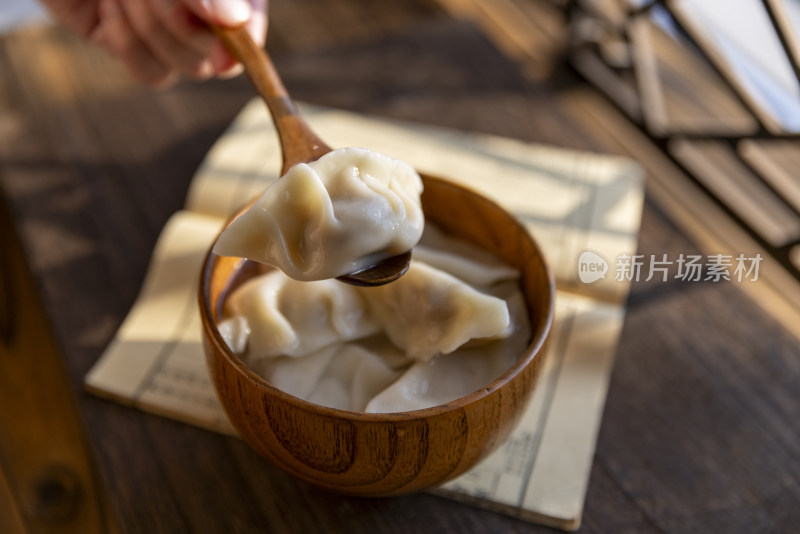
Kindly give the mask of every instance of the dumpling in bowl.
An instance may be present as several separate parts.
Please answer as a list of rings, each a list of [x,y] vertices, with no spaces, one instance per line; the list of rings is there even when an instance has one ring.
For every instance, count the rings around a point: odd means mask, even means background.
[[[408,356],[416,360],[428,361],[438,354],[447,354],[473,339],[496,339],[503,338],[510,334],[512,326],[507,306],[503,300],[477,290],[452,275],[413,259],[408,272],[393,283],[377,287],[359,288],[384,331],[395,346],[405,351]]]
[[[497,284],[511,280],[519,280],[519,271],[497,260],[494,255],[466,241],[454,239],[446,234],[435,225],[429,224],[425,226],[422,238],[413,251],[413,258],[450,274],[470,285],[481,290],[485,290]]]
[[[354,287],[331,280],[308,282],[300,282],[287,277],[281,272],[276,270],[249,280],[233,292],[225,304],[226,315],[230,317],[220,324],[220,333],[229,333],[226,340],[233,351],[243,353],[245,346],[250,359],[256,359],[281,356],[301,356],[309,354],[331,344],[363,338],[379,331],[379,323],[369,314],[364,301]]]
[[[376,353],[370,345],[355,342],[332,345],[306,356],[295,358],[283,357],[265,360],[253,367],[255,371],[281,390],[307,401],[334,408],[352,411],[364,411],[368,402],[402,374],[402,369],[407,367],[408,361],[401,356],[386,353],[386,346]]]
[[[333,150],[312,163],[296,165],[269,187],[250,209],[234,220],[218,239],[213,250],[218,255],[243,257],[278,268],[292,278],[305,281],[329,279],[366,268],[380,260],[410,250],[419,240],[425,224],[420,199],[423,181],[411,165],[382,154],[359,148]]]
[[[529,323],[525,319],[526,309],[524,299],[518,290],[513,290],[507,301],[515,330],[513,334],[504,339],[480,345],[465,345],[450,353],[441,355],[429,362],[416,362],[395,381],[371,399],[365,408],[365,412],[382,413],[418,410],[446,403],[469,394],[485,386],[508,370],[524,350],[530,337]]]

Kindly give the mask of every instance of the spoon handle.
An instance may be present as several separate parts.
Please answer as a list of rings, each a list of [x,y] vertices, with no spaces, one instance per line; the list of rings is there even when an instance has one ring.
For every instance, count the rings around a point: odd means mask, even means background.
[[[290,97],[271,60],[265,50],[257,45],[244,27],[228,28],[212,25],[212,29],[221,39],[231,53],[245,66],[245,70],[256,89],[266,102],[273,119],[281,143],[283,160],[281,175],[285,174],[294,165],[315,160],[331,150],[310,128],[302,118],[296,106]]]

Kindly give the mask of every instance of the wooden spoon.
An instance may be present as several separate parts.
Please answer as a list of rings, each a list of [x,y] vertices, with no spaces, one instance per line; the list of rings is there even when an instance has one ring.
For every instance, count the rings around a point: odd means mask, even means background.
[[[271,60],[265,50],[257,45],[244,27],[228,28],[212,25],[212,29],[221,39],[228,49],[245,66],[245,71],[258,92],[265,101],[272,116],[280,142],[283,161],[281,171],[281,177],[292,167],[300,163],[307,163],[315,160],[332,150],[310,128],[301,116],[296,106],[290,97]],[[359,286],[378,286],[394,281],[407,271],[411,257],[411,250],[386,258],[371,266],[349,274],[336,277],[340,281]]]

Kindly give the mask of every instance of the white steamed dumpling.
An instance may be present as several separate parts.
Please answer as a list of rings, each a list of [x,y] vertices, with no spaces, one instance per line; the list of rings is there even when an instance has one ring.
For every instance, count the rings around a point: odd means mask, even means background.
[[[381,286],[361,289],[362,293],[390,340],[415,360],[429,361],[436,355],[449,353],[472,339],[507,337],[512,326],[506,303],[501,299],[476,290],[456,277],[419,261],[412,260],[409,271],[395,282]]]
[[[240,327],[238,331],[249,335],[247,342],[247,351],[251,358],[260,358],[281,356],[303,356],[331,344],[363,338],[378,331],[379,325],[367,311],[365,303],[354,287],[331,280],[300,282],[287,277],[280,271],[275,270],[249,280],[235,291],[226,302],[226,314],[234,318],[238,316],[245,318],[247,329]],[[223,332],[233,331],[234,325],[224,325]],[[241,339],[236,338],[235,345],[243,346]],[[228,342],[232,350],[236,350],[232,342]]]
[[[498,283],[519,278],[519,272],[506,264],[499,262],[494,255],[466,241],[453,239],[433,225],[426,225],[422,238],[413,251],[413,258],[444,271],[477,288],[488,288]]]
[[[526,347],[530,336],[530,329],[525,318],[526,309],[523,297],[517,290],[507,299],[516,330],[512,336],[491,343],[471,344],[465,345],[451,353],[442,355],[428,362],[416,362],[407,369],[404,374],[370,400],[364,411],[378,413],[419,410],[450,402],[480,389],[509,369]]]
[[[305,281],[329,279],[365,268],[384,258],[410,250],[419,240],[425,224],[420,202],[422,187],[421,178],[410,164],[382,154],[359,148],[346,148],[332,151],[312,163],[295,165],[281,178],[270,185],[253,206],[235,220],[222,232],[213,249],[217,255],[243,257],[276,267],[292,278]]]
[[[352,411],[364,411],[369,401],[377,395],[402,374],[401,370],[393,368],[382,355],[359,343],[346,343],[327,346],[316,352],[298,358],[282,357],[262,361],[260,365],[255,365],[257,371],[268,379],[273,385],[290,394],[307,401],[334,408]]]

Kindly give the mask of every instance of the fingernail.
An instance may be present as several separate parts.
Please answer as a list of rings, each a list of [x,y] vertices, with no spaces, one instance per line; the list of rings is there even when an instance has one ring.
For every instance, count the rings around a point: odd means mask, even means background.
[[[202,0],[202,3],[209,13],[218,23],[228,26],[235,26],[243,24],[249,20],[252,15],[252,6],[245,0]]]
[[[256,44],[262,47],[265,45],[267,30],[267,19],[264,12],[254,11],[253,15],[247,24],[248,31]]]
[[[218,77],[222,79],[229,79],[234,78],[238,76],[244,72],[244,67],[240,62],[232,67],[225,71],[220,73]]]
[[[204,60],[200,64],[196,70],[195,76],[199,79],[207,79],[214,75],[214,68],[210,60]]]

